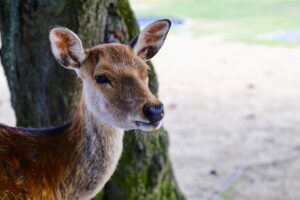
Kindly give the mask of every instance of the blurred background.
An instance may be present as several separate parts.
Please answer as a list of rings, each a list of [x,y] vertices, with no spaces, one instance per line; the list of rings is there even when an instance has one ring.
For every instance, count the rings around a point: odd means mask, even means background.
[[[300,0],[183,0],[130,0],[131,5],[135,12],[141,27],[161,18],[172,19],[173,27],[162,49],[153,60],[157,71],[160,84],[159,94],[166,107],[166,115],[164,124],[170,134],[170,153],[178,183],[188,200],[254,200],[293,200],[300,199],[300,114]],[[9,101],[9,92],[4,74],[0,67],[0,121],[10,125],[15,125],[15,117]]]

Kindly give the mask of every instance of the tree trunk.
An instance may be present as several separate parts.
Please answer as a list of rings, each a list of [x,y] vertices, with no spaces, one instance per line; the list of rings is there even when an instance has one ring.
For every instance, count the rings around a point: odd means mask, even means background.
[[[85,47],[90,47],[100,43],[109,42],[126,42],[137,34],[139,30],[134,16],[127,0],[82,0],[78,1],[66,0],[0,0],[0,30],[2,30],[2,41],[3,45],[1,53],[2,63],[7,77],[11,95],[12,104],[14,108],[19,126],[41,127],[58,125],[66,122],[73,114],[78,102],[81,92],[81,84],[74,74],[58,65],[51,54],[48,38],[48,28],[57,25],[67,27],[79,34]],[[167,200],[184,199],[175,181],[168,155],[168,137],[166,132],[163,128],[145,138],[137,130],[126,133],[124,143],[125,149],[117,170],[110,181],[106,185],[104,189],[95,199],[124,199],[133,200],[137,199],[148,200]],[[155,73],[153,73],[150,82],[151,91],[157,93],[158,86]]]

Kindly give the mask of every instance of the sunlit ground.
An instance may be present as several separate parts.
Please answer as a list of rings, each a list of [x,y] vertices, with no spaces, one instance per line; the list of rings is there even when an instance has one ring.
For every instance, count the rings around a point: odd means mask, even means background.
[[[174,0],[132,0],[131,3],[139,19],[166,17],[186,20],[183,25],[174,27],[163,48],[153,60],[157,70],[160,82],[160,97],[167,107],[165,122],[165,126],[169,131],[171,141],[170,153],[179,185],[188,198],[194,200],[214,199],[247,200],[265,200],[300,199],[300,138],[299,134],[300,115],[300,38],[299,33],[300,1],[292,0],[245,0],[211,1],[191,0],[184,1]]]

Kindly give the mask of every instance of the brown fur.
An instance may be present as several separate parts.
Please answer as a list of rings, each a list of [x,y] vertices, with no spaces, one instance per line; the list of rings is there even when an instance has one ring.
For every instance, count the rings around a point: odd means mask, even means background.
[[[111,107],[116,107],[124,113],[135,113],[139,115],[142,114],[142,108],[145,103],[149,103],[155,105],[159,103],[156,97],[151,92],[148,87],[148,81],[147,70],[150,68],[141,59],[136,56],[132,49],[125,45],[113,44],[106,44],[87,50],[88,56],[87,61],[83,65],[82,78],[94,78],[96,75],[105,74],[112,83],[114,89],[112,90],[105,85],[100,85],[91,80],[96,88],[100,90],[108,100],[106,101],[112,102]]]
[[[62,54],[67,55],[65,56],[69,55],[73,55],[73,53],[70,49],[69,47],[74,45],[76,42],[76,40],[67,33],[65,32],[57,32],[55,33],[57,38],[59,38],[59,40],[60,41],[56,42],[57,48],[59,48]]]
[[[37,130],[28,130],[0,125],[0,199],[60,199],[60,187],[67,177],[79,173],[73,167],[82,150],[84,143],[82,126],[83,120],[82,106],[80,106],[70,126],[61,132],[57,133],[41,133]]]
[[[148,87],[149,79],[147,73],[149,68],[144,61],[144,57],[139,56],[134,48],[120,44],[105,44],[84,50],[80,40],[76,34],[65,28],[59,27],[51,30],[49,36],[53,54],[60,64],[70,69],[74,69],[83,82],[83,92],[81,101],[72,121],[63,127],[52,129],[30,129],[10,127],[0,124],[0,200],[21,199],[53,200],[60,199],[88,199],[94,196],[106,183],[114,171],[122,151],[122,142],[123,134],[120,130],[138,129],[149,131],[159,129],[160,122],[152,124],[143,114],[143,108],[144,104],[156,105],[161,102],[152,94]],[[153,56],[161,46],[169,28],[167,20],[154,23],[148,27],[149,31],[142,33],[141,41],[138,46],[146,51],[148,56]],[[104,75],[109,79],[109,83],[97,83],[95,76]],[[164,29],[164,33],[157,33]]]

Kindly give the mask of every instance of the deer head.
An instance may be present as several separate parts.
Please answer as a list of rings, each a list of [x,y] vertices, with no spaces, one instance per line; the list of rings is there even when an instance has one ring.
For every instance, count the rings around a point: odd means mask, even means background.
[[[86,108],[95,117],[102,122],[114,127],[127,130],[132,129],[140,129],[146,131],[154,130],[159,128],[164,114],[163,104],[151,93],[148,86],[149,76],[151,72],[150,68],[145,62],[156,54],[163,44],[171,25],[170,20],[159,20],[149,25],[134,39],[128,44],[102,44],[85,50],[80,39],[76,34],[67,28],[59,27],[51,28],[50,35],[51,48],[55,58],[65,68],[74,70],[81,79],[83,83],[83,97]]]

